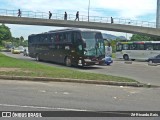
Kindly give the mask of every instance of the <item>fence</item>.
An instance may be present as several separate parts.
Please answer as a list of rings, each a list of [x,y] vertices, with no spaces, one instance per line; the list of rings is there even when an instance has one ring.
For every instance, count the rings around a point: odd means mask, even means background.
[[[113,18],[114,24],[120,24],[127,25],[138,26],[147,27],[156,28],[156,23],[154,22],[142,21],[126,19],[117,18]],[[88,21],[88,16],[80,15],[79,18],[80,21],[89,22],[94,22],[107,23],[111,23],[111,18],[109,17],[105,17],[93,16],[89,16],[89,20]],[[49,14],[45,12],[41,12],[25,11],[21,11],[22,14],[21,15],[22,17],[35,18],[43,19],[47,19],[49,18]],[[14,17],[18,16],[18,10],[12,10],[0,9],[0,16],[16,16]],[[53,13],[51,19],[62,20],[64,20],[64,14]],[[67,20],[73,20],[71,21],[75,20],[76,16],[72,14],[68,14]]]

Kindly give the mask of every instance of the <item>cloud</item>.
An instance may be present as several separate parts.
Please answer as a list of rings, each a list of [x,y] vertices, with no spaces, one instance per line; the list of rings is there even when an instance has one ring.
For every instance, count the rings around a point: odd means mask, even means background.
[[[90,0],[90,11],[91,15],[101,15],[106,16],[111,13],[108,13],[108,11],[113,11],[115,12],[117,16],[114,17],[136,18],[143,15],[152,14],[150,13],[155,14],[156,12],[156,1],[158,0]],[[83,0],[34,0],[30,1],[26,0],[14,0],[14,2],[11,2],[10,5],[15,8],[17,7],[17,9],[19,8],[27,10],[36,11],[46,12],[50,11],[55,12],[61,12],[68,11],[72,14],[75,14],[76,11],[80,11],[80,13],[86,15],[88,14],[88,10],[89,0],[81,1]],[[101,9],[103,11],[96,11],[97,9]],[[7,0],[5,1],[9,2],[12,0]]]
[[[94,2],[92,3],[91,4],[92,8],[96,8],[97,7],[106,9],[115,11],[117,12],[119,17],[134,18],[135,18],[142,15],[146,15],[151,13],[155,14],[156,12],[156,4],[157,6],[156,1],[158,0],[97,0],[99,1],[95,0],[91,0]]]

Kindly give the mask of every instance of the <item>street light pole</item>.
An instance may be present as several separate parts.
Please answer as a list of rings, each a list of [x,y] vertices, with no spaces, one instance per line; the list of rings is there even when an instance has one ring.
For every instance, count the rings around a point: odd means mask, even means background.
[[[127,37],[127,32],[126,35],[126,42],[128,40]]]
[[[89,14],[90,4],[90,0],[89,0],[88,9],[88,23],[89,21]]]

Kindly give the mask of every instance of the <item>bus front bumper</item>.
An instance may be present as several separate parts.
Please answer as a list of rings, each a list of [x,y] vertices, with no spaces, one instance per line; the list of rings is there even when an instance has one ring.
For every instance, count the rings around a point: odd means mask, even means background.
[[[97,65],[101,65],[105,63],[105,60],[100,60],[94,61],[86,60],[87,59],[83,60],[85,61],[79,60],[78,65],[83,66]]]

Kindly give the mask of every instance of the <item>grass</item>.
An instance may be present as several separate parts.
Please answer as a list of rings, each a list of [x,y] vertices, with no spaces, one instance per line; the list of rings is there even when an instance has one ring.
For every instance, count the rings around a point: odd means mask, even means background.
[[[0,52],[3,48],[2,45],[1,47],[0,45]]]
[[[25,76],[40,77],[44,77],[61,78],[81,79],[96,80],[114,81],[121,82],[138,82],[134,80],[129,78],[119,77],[109,75],[99,74],[91,73],[81,72],[74,70],[72,70],[68,68],[60,68],[52,66],[45,65],[41,64],[42,63],[28,61],[16,59],[14,58],[8,57],[0,53],[0,75],[20,76]]]

